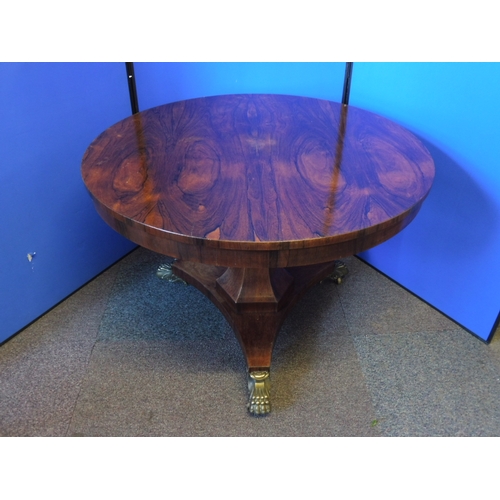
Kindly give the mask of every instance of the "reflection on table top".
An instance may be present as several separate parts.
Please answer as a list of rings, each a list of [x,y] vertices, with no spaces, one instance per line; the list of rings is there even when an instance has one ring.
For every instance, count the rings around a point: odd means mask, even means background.
[[[88,148],[82,163],[82,176],[97,205],[128,224],[147,227],[149,231],[168,234],[181,241],[209,240],[221,247],[233,247],[239,241],[247,248],[292,248],[338,241],[350,235],[393,224],[419,208],[431,188],[434,175],[434,163],[429,153],[413,134],[388,119],[354,107],[328,101],[303,97],[258,94],[217,96],[182,101],[153,108],[132,116],[107,129]]]

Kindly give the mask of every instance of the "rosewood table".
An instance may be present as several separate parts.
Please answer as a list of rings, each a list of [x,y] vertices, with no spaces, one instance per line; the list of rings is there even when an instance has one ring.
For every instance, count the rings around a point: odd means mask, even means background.
[[[430,190],[434,176],[434,163],[428,151],[412,133],[387,119],[358,108],[324,100],[296,96],[251,94],[208,97],[171,103],[138,113],[110,127],[92,142],[82,160],[82,176],[100,215],[112,228],[139,245],[176,259],[172,267],[175,275],[198,288],[217,306],[230,324],[240,343],[248,364],[250,413],[258,415],[270,412],[269,377],[272,351],[276,336],[287,314],[307,289],[332,274],[337,260],[366,250],[394,236],[413,220]]]

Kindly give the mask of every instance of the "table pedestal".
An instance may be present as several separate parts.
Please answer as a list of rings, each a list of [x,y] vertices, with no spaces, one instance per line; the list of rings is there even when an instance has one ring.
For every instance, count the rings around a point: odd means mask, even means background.
[[[272,353],[276,337],[286,317],[293,306],[305,293],[309,288],[331,275],[334,271],[336,263],[332,262],[324,264],[280,269],[250,268],[225,268],[178,260],[173,263],[172,268],[175,275],[194,286],[207,296],[219,309],[228,321],[240,343],[247,362],[250,395],[248,405],[249,412],[256,415],[268,413],[271,409],[269,377]]]

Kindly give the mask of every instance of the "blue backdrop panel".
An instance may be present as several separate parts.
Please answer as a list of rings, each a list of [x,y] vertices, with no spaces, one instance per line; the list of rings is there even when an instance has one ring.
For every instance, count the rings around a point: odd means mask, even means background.
[[[0,172],[0,343],[34,320],[132,249],[133,245],[105,225],[97,214],[81,180],[80,165],[84,151],[93,139],[106,128],[131,113],[124,64],[1,63],[0,68],[0,149],[2,153]],[[35,254],[30,263],[28,253]]]
[[[489,338],[500,310],[500,176],[498,146],[500,142],[500,63],[354,63],[350,104],[376,112],[402,124],[422,139],[434,157],[437,171],[435,183],[429,197],[415,221],[395,238],[361,255],[363,259],[485,340]]]
[[[169,102],[205,96],[226,94],[267,93],[297,95],[341,101],[345,67],[345,63],[135,63],[135,69],[140,111]]]

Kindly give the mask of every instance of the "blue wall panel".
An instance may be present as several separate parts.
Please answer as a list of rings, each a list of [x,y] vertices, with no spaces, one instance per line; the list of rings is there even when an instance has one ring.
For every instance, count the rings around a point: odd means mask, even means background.
[[[363,259],[485,340],[490,336],[500,309],[500,156],[498,150],[500,139],[500,63],[354,63],[350,103],[388,117],[408,128],[421,138],[435,159],[437,172],[434,186],[420,213],[412,224],[393,239],[361,255]]]
[[[211,95],[255,93],[271,93],[306,96],[341,101],[345,63],[136,63],[135,68],[140,111],[169,102]]]
[[[0,149],[2,153],[0,171],[0,342],[5,340],[52,307],[132,249],[133,245],[105,225],[97,214],[81,179],[80,164],[85,149],[98,134],[114,123],[130,114],[130,109],[124,64],[1,63],[0,68]],[[37,253],[31,262],[27,258],[28,253]]]

